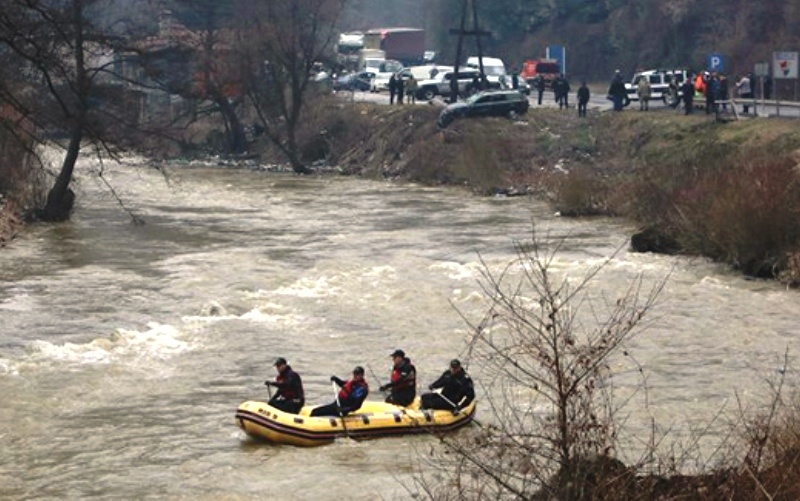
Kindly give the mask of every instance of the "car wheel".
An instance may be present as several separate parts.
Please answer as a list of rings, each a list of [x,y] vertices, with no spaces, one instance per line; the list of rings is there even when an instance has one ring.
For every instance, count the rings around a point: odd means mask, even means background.
[[[510,110],[508,113],[508,118],[512,120],[517,120],[519,117],[519,115],[517,111],[515,110]]]
[[[434,98],[436,94],[433,90],[434,89],[427,88],[429,89],[423,89],[423,90],[421,94],[422,99],[425,100],[429,101],[433,99]]]

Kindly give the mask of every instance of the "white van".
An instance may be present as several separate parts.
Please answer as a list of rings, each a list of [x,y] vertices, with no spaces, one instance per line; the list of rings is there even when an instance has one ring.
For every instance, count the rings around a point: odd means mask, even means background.
[[[488,81],[493,84],[500,84],[501,78],[506,75],[506,69],[502,60],[498,58],[483,56],[482,60],[484,72]],[[472,56],[467,59],[467,67],[475,69],[479,69],[480,68],[478,56]]]
[[[688,77],[688,73],[686,69],[655,69],[635,73],[630,83],[625,83],[626,91],[630,100],[634,101],[639,99],[638,94],[638,84],[641,79],[648,79],[651,86],[651,100],[663,100],[664,104],[668,104],[668,97],[669,79],[674,79],[679,88]],[[679,95],[683,94],[679,90]]]

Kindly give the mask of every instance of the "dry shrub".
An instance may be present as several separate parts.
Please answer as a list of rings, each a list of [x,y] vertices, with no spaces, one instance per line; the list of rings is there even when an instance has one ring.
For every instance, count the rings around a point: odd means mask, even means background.
[[[797,175],[790,160],[757,158],[734,166],[728,170],[703,176],[694,186],[684,188],[675,194],[674,211],[670,214],[671,222],[678,230],[677,236],[689,252],[703,254],[732,265],[750,275],[772,277],[786,266],[786,255],[795,249],[800,235],[800,193]]]
[[[469,321],[468,350],[473,363],[481,366],[486,376],[482,386],[491,388],[480,405],[493,417],[491,425],[482,425],[479,434],[441,438],[447,454],[436,458],[428,471],[442,476],[435,482],[427,472],[417,479],[417,486],[433,499],[622,499],[633,489],[633,471],[614,458],[618,430],[615,416],[624,403],[614,402],[610,360],[614,354],[629,355],[623,346],[649,323],[644,319],[657,305],[666,280],[652,283],[639,276],[616,298],[607,297],[598,275],[611,258],[580,276],[562,275],[551,269],[566,241],[544,242],[535,236],[531,242],[518,245],[518,257],[496,270],[483,263],[480,283],[487,309],[480,321]]]
[[[554,177],[557,196],[554,202],[555,207],[562,215],[573,216],[581,216],[602,214],[607,212],[607,198],[606,187],[602,180],[587,169],[577,168],[572,170],[567,174]]]

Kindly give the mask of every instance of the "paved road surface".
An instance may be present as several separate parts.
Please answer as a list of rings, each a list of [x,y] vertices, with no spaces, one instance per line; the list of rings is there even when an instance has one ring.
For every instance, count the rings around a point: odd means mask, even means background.
[[[759,101],[754,111],[751,105],[749,114],[741,114],[743,109],[741,103],[737,103],[737,110],[742,118],[751,117],[772,117],[776,116],[800,118],[800,103],[780,103],[778,108],[773,100],[764,105]],[[387,92],[376,93],[356,91],[352,93],[346,91],[339,94],[354,101],[365,102],[371,102],[389,105],[389,96]],[[605,94],[594,91],[587,108],[602,111],[610,111],[612,107],[611,102],[607,99]],[[552,91],[547,91],[543,96],[542,108],[557,108]],[[673,112],[661,100],[651,101],[650,106],[651,111]],[[539,107],[535,93],[529,97],[531,109]],[[639,108],[638,102],[634,101],[624,110],[638,112]],[[447,103],[437,96],[431,103],[437,106],[443,106]],[[572,92],[569,101],[571,109],[575,110],[577,100]],[[681,107],[673,113],[682,113]],[[694,112],[703,113],[703,109]],[[425,102],[417,100],[418,104]]]

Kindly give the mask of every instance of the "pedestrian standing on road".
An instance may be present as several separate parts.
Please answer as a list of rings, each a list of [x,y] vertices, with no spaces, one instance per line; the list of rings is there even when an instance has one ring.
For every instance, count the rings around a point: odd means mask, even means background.
[[[735,85],[737,89],[737,93],[739,97],[744,101],[742,103],[743,107],[743,113],[746,114],[749,112],[749,108],[750,104],[749,102],[753,97],[751,82],[749,76],[745,74],[740,76],[737,80]]]
[[[416,93],[418,89],[418,85],[416,80],[414,76],[410,75],[405,85],[406,89],[407,100],[409,104],[416,104]]]
[[[516,68],[513,68],[512,71],[511,79],[511,83],[512,89],[517,90],[519,90],[519,77],[518,72]]]
[[[405,91],[405,82],[400,73],[398,73],[396,77],[397,101],[398,104],[403,104],[404,95]]]
[[[571,89],[569,81],[563,73],[561,76],[562,81],[561,88],[561,92],[562,102],[559,106],[561,109],[561,104],[563,104],[564,109],[568,109],[569,107],[568,99],[569,93]]]
[[[716,73],[712,72],[708,77],[706,83],[706,93],[705,97],[706,113],[707,115],[716,112],[716,101],[719,90],[719,82]]]
[[[579,117],[586,117],[587,105],[590,98],[590,91],[587,85],[585,79],[579,88],[577,92],[578,108],[578,113]]]
[[[623,82],[620,70],[616,70],[608,91],[608,95],[613,103],[613,111],[622,111],[627,93],[627,91]]]
[[[687,80],[682,84],[681,88],[683,99],[685,115],[688,115],[692,113],[693,108],[694,92],[695,88],[691,78],[687,78]]]
[[[534,82],[534,86],[537,91],[538,95],[538,105],[542,105],[543,94],[546,86],[545,81],[542,75],[537,75],[537,76]]]
[[[562,88],[562,78],[560,74],[552,81],[551,86],[554,95],[554,99],[555,103],[559,105],[560,109],[562,106],[562,102],[561,98],[563,86]]]
[[[724,74],[720,73],[718,75],[718,85],[717,100],[722,102],[721,104],[723,112],[727,112],[727,101],[730,99],[729,94],[729,83],[727,78]]]
[[[651,96],[651,87],[648,76],[641,76],[638,83],[637,88],[637,93],[639,98],[640,104],[640,111],[649,111],[649,103]]]
[[[679,94],[679,87],[676,76],[674,75],[669,77],[668,90],[669,102],[669,106],[674,109],[678,107],[680,103]]]
[[[397,79],[393,73],[390,77],[388,84],[388,87],[390,99],[390,105],[394,103],[395,97],[397,90]]]

